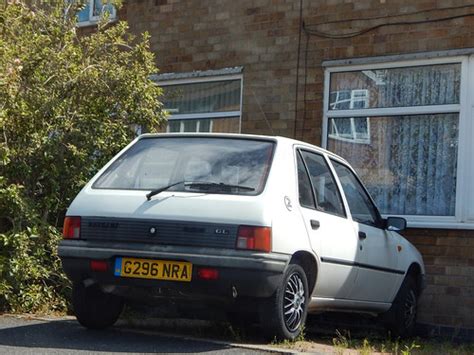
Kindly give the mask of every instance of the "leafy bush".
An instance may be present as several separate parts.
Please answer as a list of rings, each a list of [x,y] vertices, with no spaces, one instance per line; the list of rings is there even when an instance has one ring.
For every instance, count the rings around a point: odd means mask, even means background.
[[[65,210],[77,193],[99,168],[130,141],[135,135],[133,128],[138,125],[152,131],[165,121],[160,102],[161,90],[148,78],[157,71],[153,54],[149,51],[149,36],[145,33],[139,39],[129,34],[127,24],[122,22],[108,24],[106,15],[94,33],[84,36],[77,34],[76,14],[82,2],[56,1],[52,2],[28,1],[28,5],[16,0],[0,6],[0,311],[30,312],[64,310],[66,306],[64,298],[69,286],[61,270],[57,249]]]

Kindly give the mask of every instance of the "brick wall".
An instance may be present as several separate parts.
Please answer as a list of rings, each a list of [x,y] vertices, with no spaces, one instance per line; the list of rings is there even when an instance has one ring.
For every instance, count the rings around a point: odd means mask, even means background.
[[[474,16],[450,20],[419,24],[386,26],[352,38],[340,39],[329,39],[312,35],[308,37],[308,46],[305,41],[300,51],[307,53],[308,61],[307,70],[300,70],[300,83],[306,75],[309,83],[306,85],[307,99],[306,104],[298,106],[305,110],[298,121],[298,138],[318,144],[321,138],[324,71],[321,66],[322,61],[362,57],[369,57],[431,51],[439,51],[470,47],[474,47]],[[365,29],[389,22],[435,20],[442,17],[455,16],[474,12],[474,8],[461,8],[450,10],[435,10],[443,8],[474,5],[474,0],[425,0],[421,1],[405,0],[337,0],[314,1],[305,0],[303,15],[307,28],[333,34],[340,34]],[[339,22],[319,26],[313,24],[351,19],[369,18],[396,15],[402,16],[359,21]],[[418,14],[405,16],[402,14],[418,12]],[[304,86],[299,89],[304,92]]]
[[[423,323],[443,325],[448,325],[458,328],[474,328],[474,231],[409,229],[403,234],[415,245],[422,254],[425,264],[427,276],[427,285],[420,303],[420,314],[419,321]]]
[[[323,61],[359,57],[367,57],[474,47],[474,16],[421,24],[385,26],[352,38],[330,39],[302,33],[300,42],[300,2],[296,0],[207,0],[195,1],[173,0],[128,0],[120,16],[128,21],[133,32],[138,33],[148,31],[151,35],[151,48],[157,55],[157,63],[162,72],[184,72],[238,66],[244,66],[244,81],[242,133],[275,134],[294,137],[296,121],[296,138],[316,144],[321,143],[324,79]],[[420,322],[456,327],[474,327],[474,231],[413,229],[406,232],[407,237],[422,251],[427,267],[428,285],[421,304]],[[307,28],[336,34],[357,31],[389,22],[435,20],[441,17],[474,13],[474,8],[436,9],[474,4],[474,0],[303,0],[303,19]],[[375,18],[366,20],[346,21],[355,18]],[[334,23],[316,26],[316,24],[330,21]],[[429,11],[412,15],[406,13]]]
[[[152,34],[151,42],[152,50],[157,53],[157,63],[162,72],[186,72],[196,70],[216,69],[244,65],[243,115],[242,132],[267,133],[272,131],[276,134],[289,136],[293,135],[296,69],[298,26],[298,2],[293,0],[272,1],[268,0],[209,1],[185,1],[169,0],[145,1],[128,1],[127,18],[134,32],[148,31]]]

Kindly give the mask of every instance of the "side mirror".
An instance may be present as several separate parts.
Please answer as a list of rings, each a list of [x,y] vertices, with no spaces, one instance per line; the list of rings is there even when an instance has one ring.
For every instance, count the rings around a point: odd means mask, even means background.
[[[397,232],[405,230],[407,226],[407,223],[405,219],[400,217],[388,217],[386,220],[386,229],[390,231],[395,231]]]

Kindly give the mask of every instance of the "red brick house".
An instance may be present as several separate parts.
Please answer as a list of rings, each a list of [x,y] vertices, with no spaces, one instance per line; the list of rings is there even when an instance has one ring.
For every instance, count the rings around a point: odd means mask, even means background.
[[[116,16],[128,22],[133,33],[149,32],[160,72],[154,79],[167,91],[166,105],[171,114],[167,131],[216,131],[283,135],[316,144],[342,155],[357,169],[383,214],[405,216],[410,228],[404,233],[422,252],[426,264],[428,285],[422,298],[419,322],[439,331],[474,337],[474,150],[474,0],[320,0],[246,0],[236,1],[128,0]],[[83,25],[92,25],[94,21],[92,10]]]

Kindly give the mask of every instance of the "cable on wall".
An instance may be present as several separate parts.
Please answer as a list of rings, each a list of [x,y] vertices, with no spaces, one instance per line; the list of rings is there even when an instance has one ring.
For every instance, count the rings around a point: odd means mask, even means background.
[[[433,19],[429,19],[408,21],[400,21],[383,23],[351,32],[338,34],[325,32],[317,29],[317,27],[330,24],[347,23],[357,21],[365,21],[378,20],[402,17],[406,17],[434,12],[440,12],[453,10],[468,9],[474,8],[474,4],[422,10],[408,13],[362,18],[352,18],[340,20],[328,21],[323,23],[311,24],[305,24],[303,17],[303,0],[300,0],[300,29],[298,43],[298,49],[296,77],[296,88],[294,137],[297,138],[297,128],[298,94],[300,63],[300,55],[302,31],[307,35],[304,50],[304,73],[305,77],[304,81],[303,116],[303,122],[301,131],[304,131],[304,124],[306,120],[306,104],[308,62],[309,42],[310,36],[315,36],[323,38],[336,39],[342,39],[353,38],[376,30],[385,27],[412,25],[447,21],[474,16],[474,13],[467,13],[458,15],[441,17]]]
[[[302,33],[304,29],[303,16],[303,0],[300,0],[299,19],[299,29],[298,44],[297,55],[296,78],[296,85],[295,83],[296,89],[295,97],[294,122],[294,128],[293,135],[294,139],[297,139],[297,117],[298,109],[299,87],[299,79],[300,59],[301,41]]]
[[[474,16],[474,13],[467,13],[454,16],[444,17],[433,19],[410,21],[404,21],[384,23],[380,24],[357,31],[341,34],[333,34],[321,31],[314,29],[309,28],[313,26],[318,26],[327,24],[328,23],[323,23],[305,26],[303,29],[306,33],[320,37],[333,39],[337,39],[352,38],[375,30],[384,27],[410,25],[429,23],[433,23],[447,21],[461,18],[470,17]]]
[[[467,5],[455,6],[449,7],[445,7],[429,9],[421,10],[413,12],[401,13],[390,15],[377,16],[371,17],[353,18],[338,20],[329,21],[322,23],[315,24],[313,26],[332,24],[343,23],[357,21],[365,21],[385,19],[400,17],[405,17],[428,13],[433,12],[440,12],[445,11],[465,9],[474,7],[474,4],[469,4]]]

